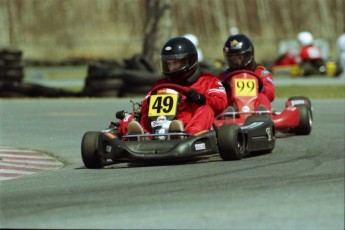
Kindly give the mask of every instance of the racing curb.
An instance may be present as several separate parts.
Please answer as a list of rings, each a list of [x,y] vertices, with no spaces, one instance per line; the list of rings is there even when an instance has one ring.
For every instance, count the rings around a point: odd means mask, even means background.
[[[19,149],[11,147],[4,146],[0,146],[0,181],[14,179],[29,175],[46,171],[61,168],[65,165],[61,162],[43,152],[23,149]]]

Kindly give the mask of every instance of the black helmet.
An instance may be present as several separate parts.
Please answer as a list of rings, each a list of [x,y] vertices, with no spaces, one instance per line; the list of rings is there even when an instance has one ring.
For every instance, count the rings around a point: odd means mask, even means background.
[[[191,78],[198,68],[198,59],[197,50],[195,46],[189,39],[182,37],[176,37],[167,41],[162,48],[161,53],[161,66],[163,75],[170,81],[173,83],[182,84],[180,83],[188,82],[188,79]]]
[[[245,35],[241,34],[236,34],[238,35],[233,35],[228,38],[224,44],[223,53],[229,68],[234,69],[240,69],[248,67],[254,60],[254,48],[253,44],[249,38]],[[242,57],[238,60],[236,58],[238,57]]]

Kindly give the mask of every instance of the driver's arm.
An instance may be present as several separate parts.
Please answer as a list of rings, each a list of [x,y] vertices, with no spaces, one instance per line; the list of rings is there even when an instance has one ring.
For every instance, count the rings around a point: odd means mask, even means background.
[[[226,109],[227,105],[228,105],[226,91],[225,93],[225,89],[221,82],[215,77],[216,78],[210,78],[211,80],[207,83],[209,84],[208,93],[205,95],[206,97],[207,104],[211,106],[215,113],[215,115],[217,115]]]
[[[275,87],[273,81],[273,77],[272,73],[267,70],[263,67],[258,67],[255,71],[256,74],[261,77],[261,79],[263,86],[261,93],[265,94],[271,103],[275,98]]]

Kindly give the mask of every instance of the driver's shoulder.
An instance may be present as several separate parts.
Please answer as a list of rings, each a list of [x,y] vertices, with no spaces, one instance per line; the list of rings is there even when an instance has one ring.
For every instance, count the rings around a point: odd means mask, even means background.
[[[258,65],[255,69],[255,70],[254,72],[260,76],[265,76],[271,74],[271,72],[263,66],[262,65]]]
[[[219,80],[218,76],[215,75],[211,73],[204,73],[200,74],[198,79],[197,82],[214,82],[219,81]]]
[[[255,69],[255,71],[263,71],[267,69],[262,65],[258,64]]]
[[[211,74],[203,74],[203,75],[199,77],[197,81],[193,83],[190,87],[198,90],[201,92],[205,92],[210,89],[213,88],[218,88],[220,84],[221,86],[221,81],[215,76]]]

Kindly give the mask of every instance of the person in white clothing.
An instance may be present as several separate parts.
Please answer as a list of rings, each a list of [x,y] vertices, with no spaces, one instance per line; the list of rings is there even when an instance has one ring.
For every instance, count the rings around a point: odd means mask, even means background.
[[[339,56],[339,60],[340,66],[342,70],[341,75],[341,77],[345,79],[345,33],[344,33],[338,37],[337,44],[337,49]]]
[[[193,34],[186,34],[182,37],[184,37],[191,41],[197,49],[198,57],[198,62],[202,62],[203,60],[203,53],[200,47],[198,46],[199,44],[198,38]]]

